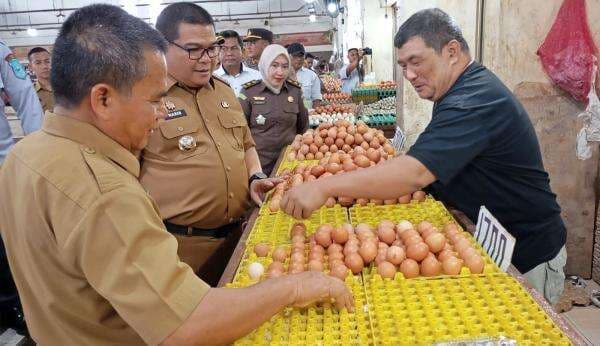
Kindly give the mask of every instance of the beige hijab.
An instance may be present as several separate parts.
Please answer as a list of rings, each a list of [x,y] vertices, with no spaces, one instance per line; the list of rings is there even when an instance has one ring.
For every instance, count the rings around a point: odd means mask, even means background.
[[[271,44],[264,49],[261,55],[258,65],[259,70],[262,76],[263,82],[274,94],[279,94],[282,88],[277,88],[272,85],[268,80],[267,76],[269,67],[275,59],[281,55],[283,55],[287,58],[290,68],[290,72],[292,69],[291,60],[287,51],[283,46],[275,44]],[[286,78],[290,77],[288,75]]]

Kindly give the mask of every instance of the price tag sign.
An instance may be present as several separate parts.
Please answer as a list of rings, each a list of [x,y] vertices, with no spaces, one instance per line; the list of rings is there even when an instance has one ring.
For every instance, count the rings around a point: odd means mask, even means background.
[[[403,132],[401,128],[397,125],[394,137],[392,141],[392,144],[396,151],[397,155],[401,153],[402,149],[404,146],[406,141],[406,137]]]
[[[510,265],[516,240],[484,206],[481,206],[479,213],[478,220],[476,228],[475,237],[478,242],[489,255],[496,264],[504,271],[506,271]]]

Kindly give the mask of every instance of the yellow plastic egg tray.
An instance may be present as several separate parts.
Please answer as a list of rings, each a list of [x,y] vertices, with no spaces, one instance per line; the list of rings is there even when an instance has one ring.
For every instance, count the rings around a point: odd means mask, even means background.
[[[571,345],[569,340],[516,280],[506,274],[475,276],[437,280],[403,280],[397,276],[394,280],[383,279],[378,275],[364,275],[363,276],[374,338],[377,345],[428,345],[436,342],[493,337],[504,337],[516,340],[518,345]]]
[[[346,280],[346,284],[353,293],[355,310],[352,314],[346,310],[338,311],[329,307],[316,306],[303,309],[287,308],[244,337],[236,341],[233,345],[370,345],[374,345],[369,313],[364,287],[361,276],[349,276]],[[228,287],[244,287],[243,283],[228,284]]]
[[[282,161],[277,170],[277,175],[278,175],[286,169],[292,170],[298,166],[301,165],[307,166],[316,165],[319,163],[319,160],[308,160],[300,161],[296,160],[292,161],[285,160],[283,161]]]

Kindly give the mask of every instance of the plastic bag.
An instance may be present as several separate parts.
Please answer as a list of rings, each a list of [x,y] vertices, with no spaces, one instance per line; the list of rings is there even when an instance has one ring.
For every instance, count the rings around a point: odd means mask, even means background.
[[[577,136],[576,143],[576,154],[579,159],[584,160],[591,158],[592,154],[592,148],[589,142],[600,142],[600,100],[596,93],[595,82],[598,71],[597,67],[594,66],[591,78],[591,87],[588,96],[589,101],[586,110],[577,116],[583,118],[584,124]]]
[[[557,85],[566,91],[577,101],[587,103],[591,85],[593,68],[597,49],[592,39],[588,25],[584,0],[564,0],[553,25],[544,41],[537,52],[545,71]]]

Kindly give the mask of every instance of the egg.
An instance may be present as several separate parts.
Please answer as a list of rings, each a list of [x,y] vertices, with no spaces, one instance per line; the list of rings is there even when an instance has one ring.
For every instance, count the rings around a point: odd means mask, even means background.
[[[322,253],[314,252],[310,252],[308,258],[309,261],[316,260],[318,260],[322,262],[324,259],[324,254]]]
[[[353,243],[346,243],[345,247],[344,245],[343,253],[346,257],[347,256],[352,253],[357,253],[359,248],[359,246]]]
[[[459,253],[460,257],[464,259],[473,256],[474,254],[478,255],[478,253],[476,249],[470,246],[462,249]]]
[[[334,277],[336,277],[343,281],[345,280],[348,274],[348,269],[344,264],[340,264],[335,266],[331,267],[330,272],[329,274]]]
[[[422,243],[423,243],[423,239],[419,236],[418,235],[414,235],[404,240],[404,242],[407,247],[415,244]]]
[[[446,259],[442,261],[442,269],[444,274],[449,275],[457,275],[460,273],[462,266],[463,261],[455,257],[451,256],[446,258]]]
[[[345,244],[348,240],[349,236],[348,231],[344,228],[335,228],[331,234],[332,240],[337,244]]]
[[[359,253],[360,255],[363,259],[365,264],[368,264],[372,262],[375,258],[377,254],[377,245],[376,245],[371,242],[363,242],[359,248]]]
[[[247,269],[248,275],[252,280],[256,280],[260,278],[264,272],[264,268],[262,264],[258,262],[254,262],[249,265]]]
[[[332,244],[331,233],[325,230],[320,230],[315,233],[315,239],[317,243],[325,248],[329,247]]]
[[[401,239],[397,239],[392,243],[392,246],[406,247],[405,246],[402,240]]]
[[[347,160],[342,163],[342,169],[347,172],[353,171],[357,169],[357,167],[351,159],[349,160]]]
[[[378,241],[378,251],[385,250],[386,252],[389,247],[389,245],[385,243],[380,241],[379,243]]]
[[[269,271],[277,269],[283,272],[285,269],[284,264],[278,261],[274,261],[268,266],[267,270]]]
[[[355,253],[351,254],[346,257],[344,262],[347,267],[351,270],[353,274],[357,274],[361,272],[364,267],[364,265],[363,258],[359,255]]]
[[[258,257],[263,257],[267,256],[267,255],[270,250],[270,245],[263,243],[259,243],[255,245],[254,250],[254,251]]]
[[[420,269],[419,264],[415,261],[409,258],[402,262],[399,268],[402,273],[404,277],[408,279],[418,277],[420,273]]]
[[[393,279],[396,273],[396,267],[392,263],[385,261],[382,262],[377,265],[377,270],[378,274],[385,278]]]
[[[332,243],[327,249],[327,253],[330,255],[334,253],[341,253],[343,249],[343,246],[337,243]]]
[[[288,256],[288,250],[283,246],[279,246],[277,247],[276,247],[272,254],[273,261],[284,262],[285,260]]]
[[[292,243],[304,243],[306,239],[304,235],[299,234],[295,234],[291,239]]]
[[[328,197],[326,201],[325,206],[328,208],[334,207],[336,203],[336,202],[335,198],[331,197]],[[325,176],[324,174],[323,176]]]
[[[431,252],[436,253],[440,252],[444,247],[446,243],[446,238],[440,233],[433,233],[426,237],[424,242],[428,245]]]
[[[354,199],[350,197],[338,197],[338,203],[343,207],[351,207],[354,203]]]
[[[438,260],[442,261],[442,262],[446,260],[447,258],[452,257],[456,257],[457,255],[456,253],[451,250],[445,249],[441,251],[440,252],[437,256]]]
[[[460,238],[462,239],[459,239],[455,242],[454,247],[459,254],[465,249],[471,247],[471,245],[470,241],[465,238]]]
[[[465,264],[469,269],[471,273],[475,274],[479,274],[483,273],[485,263],[484,262],[482,258],[479,254],[475,254],[472,256],[464,259],[465,263]]]
[[[403,248],[396,246],[392,246],[387,249],[386,258],[386,260],[393,264],[394,265],[398,265],[402,263],[406,258],[406,254]]]
[[[401,240],[403,240],[406,244],[406,240],[412,237],[416,237],[414,236],[420,237],[420,235],[416,230],[412,229],[410,229],[403,231],[400,235]]]
[[[428,254],[429,250],[428,246],[424,243],[420,242],[421,243],[417,243],[410,245],[408,245],[406,252],[407,257],[412,259],[416,261],[420,261],[424,259]]]
[[[313,167],[310,172],[312,175],[318,178],[320,176],[324,173],[325,173],[326,169],[322,166],[321,165],[317,165]]]
[[[444,232],[447,232],[445,233],[450,234],[450,232],[457,233],[461,232],[460,231],[460,230],[456,224],[451,222],[451,223],[446,224],[444,227]]]
[[[412,194],[412,199],[420,202],[425,200],[426,196],[426,193],[422,191],[417,191]]]
[[[290,263],[289,267],[288,268],[288,273],[291,274],[295,274],[300,273],[305,271],[305,265],[302,263]]]
[[[399,234],[403,233],[405,231],[410,229],[414,229],[414,226],[409,221],[405,220],[401,220],[396,226],[396,228]]]
[[[359,155],[354,158],[354,163],[359,167],[366,168],[370,166],[370,162],[372,162],[366,156],[362,155]]]
[[[312,246],[311,245],[310,252],[313,253],[319,253],[323,254],[327,251],[321,245],[317,244],[316,244]]]
[[[385,227],[379,226],[381,227],[378,227],[377,235],[380,240],[385,243],[389,245],[395,240],[396,240],[396,233],[394,230],[393,226],[391,227]]]
[[[437,260],[434,256],[429,256],[422,261],[420,268],[421,274],[428,277],[436,276],[441,274],[442,270],[442,263]]]
[[[293,253],[294,252],[301,252],[303,253],[305,248],[305,244],[302,242],[293,242],[291,248]]]
[[[376,265],[379,265],[381,262],[386,261],[387,254],[387,250],[379,250],[377,255],[374,261]]]
[[[419,233],[423,233],[426,229],[430,229],[434,227],[433,226],[430,222],[426,221],[423,221],[418,224],[416,229]]]
[[[371,148],[370,147],[367,151],[367,158],[371,161],[375,162],[379,162],[381,158],[381,154],[378,150]]]
[[[342,261],[344,260],[344,256],[342,252],[335,252],[328,255],[330,261],[333,260],[338,259]]]
[[[323,265],[322,261],[316,260],[312,260],[308,262],[308,270],[311,271],[323,271]]]

